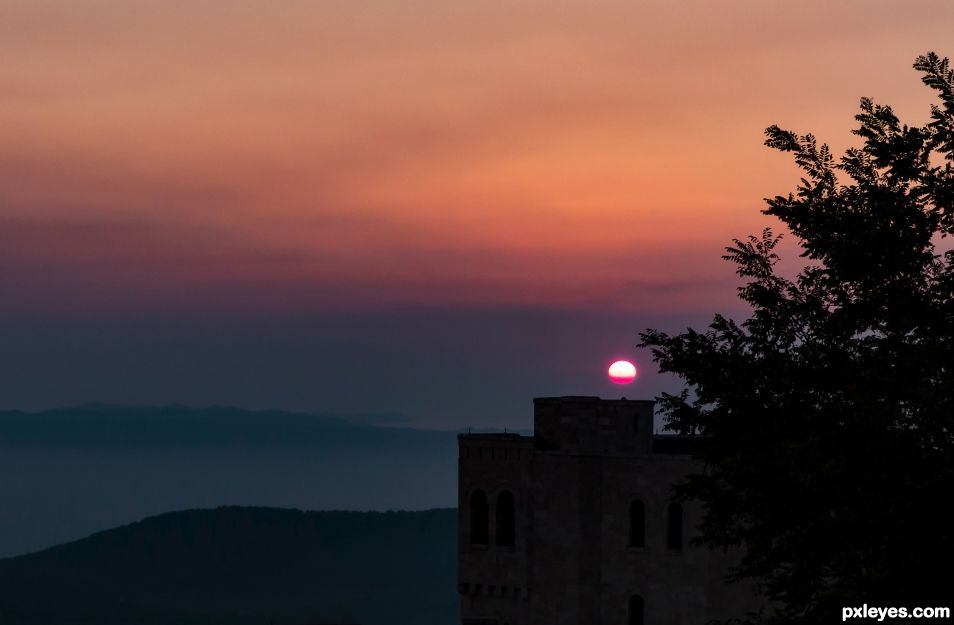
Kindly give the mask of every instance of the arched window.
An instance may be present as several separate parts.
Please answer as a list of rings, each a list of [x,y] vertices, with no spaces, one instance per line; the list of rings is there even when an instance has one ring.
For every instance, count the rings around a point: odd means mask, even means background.
[[[637,499],[631,502],[629,510],[629,547],[645,547],[645,503]]]
[[[629,598],[628,613],[628,625],[644,625],[644,602],[642,597],[638,595],[633,595]]]
[[[514,546],[515,542],[515,505],[513,495],[508,491],[503,491],[497,496],[496,507],[496,544],[499,546]]]
[[[475,490],[472,494],[470,500],[470,543],[474,545],[484,545],[488,544],[489,517],[487,494],[482,490]]]
[[[683,507],[678,503],[672,503],[668,505],[667,524],[667,549],[672,550],[681,550],[683,545]]]

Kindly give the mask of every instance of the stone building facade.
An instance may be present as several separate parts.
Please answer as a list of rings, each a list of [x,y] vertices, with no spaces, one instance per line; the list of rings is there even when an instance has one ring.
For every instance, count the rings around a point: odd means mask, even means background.
[[[653,401],[605,400],[595,397],[561,397],[534,399],[534,435],[500,434],[464,434],[459,436],[459,585],[462,625],[703,625],[712,619],[737,615],[755,607],[755,598],[747,587],[722,583],[733,556],[688,544],[702,513],[697,505],[670,502],[670,486],[693,469],[692,447],[699,439],[653,435]]]

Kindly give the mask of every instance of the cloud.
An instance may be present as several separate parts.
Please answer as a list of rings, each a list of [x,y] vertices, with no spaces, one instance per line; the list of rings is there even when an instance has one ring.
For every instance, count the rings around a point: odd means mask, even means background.
[[[504,5],[470,2],[287,3],[279,10],[257,1],[143,4],[98,0],[78,8],[70,4],[17,1],[0,6],[0,40],[6,60],[0,92],[13,94],[0,108],[0,293],[20,311],[51,312],[64,302],[89,312],[163,310],[358,311],[385,307],[502,305],[640,311],[687,310],[731,303],[732,272],[717,261],[727,241],[765,226],[761,198],[791,189],[798,175],[790,161],[761,147],[763,127],[783,122],[844,144],[858,95],[874,92],[898,107],[926,113],[930,97],[908,65],[926,41],[945,34],[943,16],[954,13],[949,3],[929,3],[933,11],[900,13],[884,2],[768,8],[748,2],[706,3],[533,2]]]

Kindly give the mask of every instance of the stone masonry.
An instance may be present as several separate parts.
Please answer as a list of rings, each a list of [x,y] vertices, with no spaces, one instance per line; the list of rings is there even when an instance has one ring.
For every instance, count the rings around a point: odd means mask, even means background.
[[[670,486],[698,466],[691,453],[699,438],[653,435],[653,401],[617,400],[571,396],[534,399],[534,435],[500,434],[464,434],[459,436],[459,585],[462,625],[703,625],[712,619],[738,615],[758,606],[748,586],[724,584],[724,575],[736,556],[689,545],[702,511],[691,503],[678,504],[670,501]]]

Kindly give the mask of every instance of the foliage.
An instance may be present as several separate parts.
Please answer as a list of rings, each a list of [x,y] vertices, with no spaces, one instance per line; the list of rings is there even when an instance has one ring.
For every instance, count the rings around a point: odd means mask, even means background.
[[[710,437],[703,470],[676,488],[677,498],[700,500],[705,510],[699,542],[711,547],[741,547],[744,557],[730,579],[753,581],[777,609],[759,622],[831,623],[839,619],[841,606],[881,605],[886,606],[949,605],[950,567],[954,559],[954,435],[954,253],[943,250],[954,225],[954,75],[947,60],[930,52],[913,65],[940,100],[924,126],[903,125],[891,108],[862,98],[855,133],[863,142],[837,159],[810,134],[801,135],[773,126],[766,130],[766,146],[792,154],[803,175],[794,193],[768,199],[764,213],[778,218],[799,241],[807,265],[791,280],[777,270],[779,236],[770,231],[733,242],[725,256],[744,280],[738,295],[751,306],[751,316],[740,323],[717,314],[707,330],[670,334],[648,329],[639,336],[664,371],[678,374],[688,386],[684,393],[659,397],[670,430]]]

